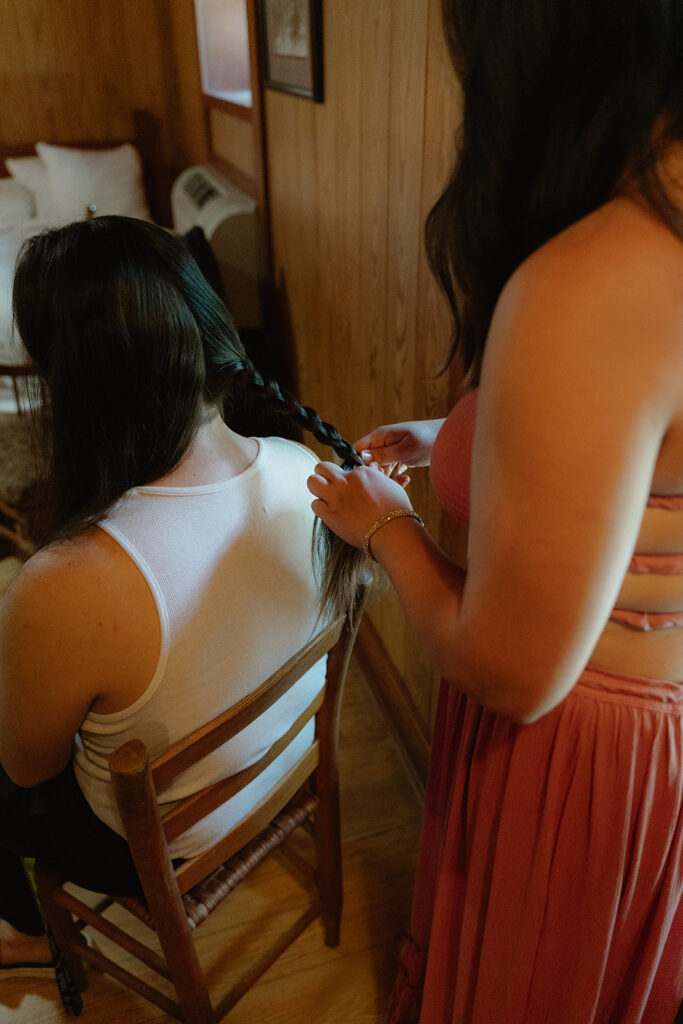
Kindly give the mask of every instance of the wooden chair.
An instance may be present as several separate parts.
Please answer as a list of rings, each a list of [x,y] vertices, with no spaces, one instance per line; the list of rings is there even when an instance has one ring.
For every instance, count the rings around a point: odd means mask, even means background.
[[[35,552],[36,547],[31,537],[31,532],[28,517],[18,509],[8,504],[0,498],[0,557],[4,557],[8,554],[18,556],[23,562]]]
[[[284,950],[318,917],[322,918],[326,945],[338,945],[342,894],[338,771],[337,766],[338,721],[344,681],[367,588],[363,585],[353,623],[341,619],[325,629],[251,695],[150,763],[143,742],[131,740],[112,754],[109,761],[116,798],[145,899],[107,897],[93,909],[65,889],[63,880],[37,861],[36,885],[48,927],[78,991],[87,988],[83,962],[107,972],[185,1024],[212,1024],[219,1022]],[[279,847],[299,825],[310,831],[315,852],[315,870],[294,849],[286,853],[305,874],[315,894],[305,912],[248,970],[213,1008],[193,941],[193,931],[258,863]],[[156,798],[172,780],[259,717],[327,652],[326,687],[285,734],[256,764],[185,799],[161,816]],[[208,850],[173,867],[167,845],[261,773],[314,715],[316,737],[300,758],[243,820]],[[80,929],[89,925],[170,981],[176,990],[178,1002],[81,941]],[[149,948],[103,915],[116,902],[157,933],[163,956]]]
[[[25,382],[33,378],[37,370],[33,364],[0,363],[0,378],[10,379],[16,408],[10,412],[0,411],[0,556],[6,554],[8,549],[24,560],[36,550],[33,538],[33,523],[38,510],[35,504],[37,472],[31,440],[30,417],[26,414],[28,395]]]
[[[16,405],[16,411],[18,415],[22,415],[24,411],[24,406],[26,402],[26,395],[22,394],[22,390],[20,382],[25,378],[31,378],[35,375],[36,371],[35,365],[29,362],[19,363],[8,363],[0,362],[0,378],[8,378],[11,382],[12,391]]]

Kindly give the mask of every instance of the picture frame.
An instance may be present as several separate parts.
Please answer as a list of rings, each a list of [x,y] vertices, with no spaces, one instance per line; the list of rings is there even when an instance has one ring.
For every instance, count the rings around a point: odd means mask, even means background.
[[[322,0],[258,0],[262,56],[263,81],[266,88],[287,92],[319,103],[323,102],[323,69]]]

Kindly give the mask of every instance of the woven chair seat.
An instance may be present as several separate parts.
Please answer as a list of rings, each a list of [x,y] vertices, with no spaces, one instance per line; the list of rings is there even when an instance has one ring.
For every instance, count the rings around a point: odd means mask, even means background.
[[[273,822],[240,851],[217,869],[209,876],[191,888],[182,898],[189,925],[192,931],[215,910],[223,900],[256,866],[278,847],[282,845],[291,833],[313,815],[318,803],[318,798],[310,794],[298,794],[277,816]],[[128,897],[118,897],[113,901],[124,908],[151,929],[155,927],[147,906],[143,901]]]

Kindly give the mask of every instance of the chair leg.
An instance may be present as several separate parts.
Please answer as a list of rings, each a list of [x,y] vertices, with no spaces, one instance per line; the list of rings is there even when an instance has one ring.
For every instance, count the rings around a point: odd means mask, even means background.
[[[173,907],[166,916],[150,907],[157,924],[157,933],[183,1013],[186,1024],[215,1024],[217,1018],[209,997],[205,978],[201,969],[193,939],[189,931],[187,920],[183,911],[182,916],[173,914]],[[160,920],[165,917],[164,926],[160,927]],[[176,916],[175,924],[168,919]]]
[[[61,886],[63,880],[49,868],[36,863],[35,877],[39,901],[47,924],[57,945],[77,991],[82,993],[87,987],[87,979],[83,966],[82,958],[77,951],[81,943],[81,937],[71,914],[55,900],[54,895]]]
[[[341,838],[339,795],[337,779],[325,778],[324,774],[319,773],[316,782],[316,786],[319,804],[315,812],[314,831],[316,854],[316,875],[319,892],[323,905],[322,920],[326,945],[334,947],[339,944],[341,915],[343,894],[342,883]]]

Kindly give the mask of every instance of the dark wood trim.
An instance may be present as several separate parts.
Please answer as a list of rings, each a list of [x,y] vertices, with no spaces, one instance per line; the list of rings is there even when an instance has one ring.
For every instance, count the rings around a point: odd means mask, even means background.
[[[250,107],[235,103],[220,97],[206,93],[202,93],[203,102],[205,107],[219,109],[248,122],[254,121],[253,108],[253,88],[252,90],[252,106]]]
[[[255,165],[258,169],[261,207],[259,222],[262,262],[262,278],[264,282],[272,282],[273,253],[270,226],[270,209],[263,86],[262,64],[263,58],[260,45],[260,37],[256,4],[258,0],[247,0],[247,13],[250,71],[252,95],[252,115],[254,139]]]
[[[161,137],[161,123],[156,115],[146,109],[135,109],[132,114],[134,130],[133,143],[139,152],[142,164],[145,191],[151,214],[156,223],[168,226],[172,225],[172,215],[170,203],[170,196],[172,184],[177,172],[165,162],[162,156]]]
[[[258,180],[246,174],[230,162],[225,160],[212,151],[209,159],[209,163],[214,166],[230,181],[244,192],[260,203],[261,199]]]
[[[367,681],[384,714],[399,745],[418,789],[423,793],[426,781],[429,757],[429,740],[416,708],[400,676],[375,627],[366,615],[359,627],[355,648],[355,655]]]

